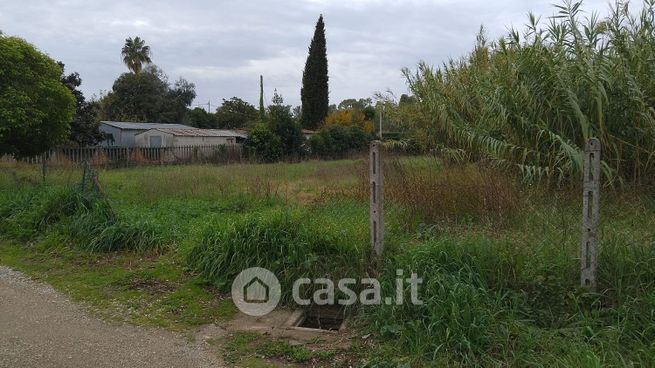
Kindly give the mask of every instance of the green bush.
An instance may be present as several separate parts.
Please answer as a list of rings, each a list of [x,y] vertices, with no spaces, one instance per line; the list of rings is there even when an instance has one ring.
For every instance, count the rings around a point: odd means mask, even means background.
[[[266,162],[273,162],[277,161],[282,157],[283,151],[283,147],[281,139],[265,124],[257,124],[254,128],[250,130],[248,137],[244,144],[244,146],[248,153]]]
[[[283,155],[288,157],[301,154],[301,148],[304,141],[304,137],[302,134],[302,129],[300,125],[294,121],[293,117],[290,111],[290,106],[274,105],[269,107],[269,122],[271,131],[279,137],[282,147]]]
[[[70,129],[71,121],[75,112],[75,98],[67,87],[61,83],[62,69],[55,61],[24,40],[16,37],[8,37],[0,32],[0,120],[2,124],[0,131],[0,156],[8,154],[20,157],[32,157],[47,151],[66,139]]]
[[[366,150],[372,138],[370,134],[367,134],[360,126],[352,126],[346,127],[337,125],[333,125],[320,130],[314,135],[310,137],[308,142],[312,154],[318,157],[333,159],[345,157],[353,153],[361,152]]]

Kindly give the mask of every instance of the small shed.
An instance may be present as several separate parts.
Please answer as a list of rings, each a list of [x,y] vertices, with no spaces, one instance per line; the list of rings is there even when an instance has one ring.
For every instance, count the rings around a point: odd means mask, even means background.
[[[242,143],[246,138],[247,135],[231,130],[186,128],[174,129],[167,129],[155,128],[140,133],[135,136],[135,142],[137,147],[169,147],[192,146],[205,146],[232,145]]]
[[[302,135],[307,139],[311,138],[312,136],[316,134],[316,131],[311,130],[307,129],[302,129]]]
[[[134,147],[136,144],[135,138],[137,134],[153,129],[194,129],[191,127],[180,124],[139,123],[129,122],[101,121],[99,128],[99,130],[107,135],[108,139],[100,143],[100,145],[105,146]]]

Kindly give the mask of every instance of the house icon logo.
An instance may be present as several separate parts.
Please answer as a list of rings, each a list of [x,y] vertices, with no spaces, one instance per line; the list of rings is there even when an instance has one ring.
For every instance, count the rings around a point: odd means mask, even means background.
[[[259,277],[256,277],[247,284],[244,287],[243,293],[244,297],[244,301],[248,303],[267,303],[270,297],[270,289],[268,285],[262,281]]]
[[[235,279],[232,285],[232,300],[239,310],[244,313],[253,316],[262,316],[267,314],[274,310],[279,302],[281,295],[281,290],[279,282],[276,276],[268,270],[263,268],[255,267],[242,271]]]

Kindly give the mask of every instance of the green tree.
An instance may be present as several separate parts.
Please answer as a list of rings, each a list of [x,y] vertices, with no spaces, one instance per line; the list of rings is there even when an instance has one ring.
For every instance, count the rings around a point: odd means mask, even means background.
[[[182,121],[187,112],[187,108],[191,105],[196,96],[195,85],[180,77],[175,83],[171,89],[170,87],[164,97],[165,105],[162,109],[159,121],[163,123],[178,123]]]
[[[304,138],[302,134],[302,130],[300,125],[296,123],[291,112],[291,107],[283,105],[283,97],[275,91],[273,99],[274,105],[269,106],[269,124],[271,131],[279,137],[282,145],[282,153],[287,156],[292,156],[301,153],[301,148],[304,142]]]
[[[260,75],[260,88],[259,109],[259,122],[264,122],[265,120],[265,110],[264,103],[263,82],[263,77],[264,76]]]
[[[372,105],[372,98],[362,98],[360,99],[346,99],[341,102],[337,107],[338,110],[351,110],[362,111],[366,108]]]
[[[56,62],[22,39],[0,35],[0,155],[9,154],[18,157],[26,157],[38,155],[50,149],[67,138],[72,118],[75,111],[75,99],[69,89],[61,83],[62,69]]]
[[[309,129],[315,129],[322,123],[328,114],[329,97],[328,82],[328,64],[326,50],[325,30],[322,14],[317,22],[313,38],[310,45],[308,56],[303,74],[301,94],[302,110],[302,126]]]
[[[217,124],[215,115],[208,113],[205,109],[198,107],[189,110],[185,116],[184,123],[191,126],[203,129],[209,129],[216,128]]]
[[[140,73],[124,73],[115,81],[111,91],[103,100],[103,118],[110,120],[145,122],[178,123],[183,120],[187,112],[187,107],[191,105],[195,96],[195,88],[193,84],[181,79],[177,81],[172,88],[169,84],[166,75],[156,66],[152,65],[147,67]]]
[[[250,131],[247,139],[244,145],[247,151],[251,154],[253,154],[265,162],[273,162],[277,161],[282,157],[283,149],[281,140],[271,129],[268,125],[262,123],[258,123]]]
[[[371,134],[367,133],[359,126],[347,126],[334,125],[320,129],[316,134],[309,138],[308,143],[310,148],[311,154],[323,158],[328,158],[333,159],[346,157],[349,154],[366,150],[370,141],[372,138]]]
[[[243,100],[237,97],[233,97],[228,100],[223,99],[223,104],[216,110],[216,119],[219,128],[225,128],[229,129],[238,128],[244,128],[252,126],[258,118],[258,113],[254,106]]]
[[[144,64],[152,63],[150,47],[146,45],[144,40],[137,36],[134,39],[130,37],[125,40],[125,44],[122,49],[121,55],[122,55],[124,64],[128,67],[128,69],[136,74],[141,73]]]
[[[99,121],[98,116],[100,109],[100,104],[96,101],[87,102],[82,92],[78,89],[82,82],[79,73],[75,72],[68,75],[63,74],[61,82],[71,91],[76,101],[76,110],[71,123],[70,128],[69,141],[81,147],[86,146],[94,145],[105,139],[105,135],[99,131]],[[65,70],[65,65],[59,61],[62,72]]]

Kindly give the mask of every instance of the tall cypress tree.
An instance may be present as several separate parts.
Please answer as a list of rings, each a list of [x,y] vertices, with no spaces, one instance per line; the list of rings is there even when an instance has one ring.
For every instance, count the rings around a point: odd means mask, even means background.
[[[265,109],[264,105],[263,86],[263,77],[264,76],[260,75],[260,91],[259,110],[259,116],[260,122],[264,122],[265,120]]]
[[[329,97],[328,96],[328,67],[326,49],[325,29],[322,14],[318,20],[315,30],[314,35],[309,48],[309,54],[304,68],[301,93],[302,111],[301,120],[303,127],[311,129],[317,128],[324,120],[328,114]]]

